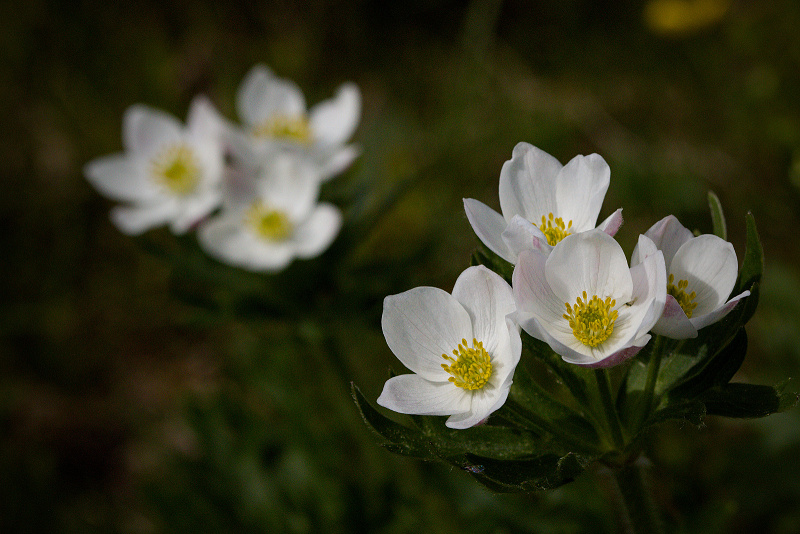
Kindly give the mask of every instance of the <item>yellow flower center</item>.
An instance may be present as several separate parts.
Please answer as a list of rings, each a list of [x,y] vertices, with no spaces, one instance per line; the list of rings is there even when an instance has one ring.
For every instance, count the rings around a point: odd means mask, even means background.
[[[584,290],[583,297],[577,297],[575,306],[565,303],[567,313],[562,316],[567,319],[575,337],[586,346],[595,347],[609,338],[613,332],[615,320],[618,316],[618,312],[612,309],[616,302],[609,297],[602,301],[596,294],[589,300]]]
[[[442,366],[451,376],[448,380],[458,387],[469,390],[475,390],[483,388],[490,378],[492,371],[492,366],[489,355],[484,348],[482,343],[473,338],[472,348],[468,348],[467,340],[462,338],[462,343],[458,345],[457,350],[453,350],[454,357],[443,353],[442,357],[451,364],[442,364]]]
[[[309,144],[312,139],[312,132],[308,121],[304,116],[298,117],[276,116],[253,128],[253,134],[259,137],[271,138],[290,141],[302,144]]]
[[[246,216],[246,221],[259,237],[265,240],[276,242],[286,240],[291,234],[293,230],[293,226],[286,213],[280,210],[270,208],[261,202],[256,202],[249,209]]]
[[[680,280],[676,286],[674,283],[674,275],[670,273],[668,281],[667,293],[675,298],[688,318],[692,318],[693,311],[699,304],[693,301],[696,297],[696,291],[686,294],[686,289],[688,286],[688,280]]]
[[[184,144],[177,144],[167,148],[160,153],[151,162],[151,172],[156,181],[164,186],[174,194],[184,196],[194,191],[201,177],[202,172],[192,149]]]
[[[539,227],[546,237],[549,245],[554,246],[566,237],[572,234],[568,230],[572,225],[572,219],[566,226],[561,217],[554,218],[554,213],[550,213],[546,216],[542,216],[542,221]]]

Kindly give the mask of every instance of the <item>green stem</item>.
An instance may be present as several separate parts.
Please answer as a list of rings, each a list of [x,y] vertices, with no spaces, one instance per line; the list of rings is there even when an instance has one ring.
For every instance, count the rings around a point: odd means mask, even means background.
[[[640,430],[651,413],[653,405],[656,384],[662,358],[662,354],[663,336],[656,336],[653,342],[653,349],[651,354],[645,386],[641,400],[635,427],[636,431]]]
[[[663,525],[651,493],[647,478],[647,471],[650,464],[645,458],[640,457],[637,461],[613,472],[614,476],[610,483],[615,493],[615,500],[618,506],[619,518],[621,525],[621,531],[627,534],[643,533],[652,534],[664,534]]]
[[[603,405],[608,425],[610,429],[615,447],[622,452],[624,448],[625,443],[619,418],[611,393],[610,384],[606,369],[595,369],[595,375],[601,400]]]
[[[519,425],[527,430],[543,431],[552,435],[565,444],[580,451],[588,451],[593,452],[598,450],[597,446],[587,442],[583,439],[573,434],[548,420],[541,417],[533,413],[513,399],[509,397],[504,406],[506,413],[514,418],[514,423]]]

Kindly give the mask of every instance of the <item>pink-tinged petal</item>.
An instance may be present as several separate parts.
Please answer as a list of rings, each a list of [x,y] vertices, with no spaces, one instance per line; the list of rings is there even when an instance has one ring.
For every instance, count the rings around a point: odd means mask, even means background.
[[[618,209],[602,222],[598,227],[600,229],[612,237],[616,235],[621,226],[623,222],[622,209]]]
[[[561,302],[574,305],[577,298],[585,291],[590,299],[595,295],[602,299],[609,297],[619,302],[627,302],[630,298],[633,287],[630,272],[625,255],[620,246],[612,237],[600,230],[592,230],[565,237],[552,251],[547,260],[545,274],[549,286]]]
[[[249,126],[257,126],[275,117],[292,118],[304,117],[306,110],[305,99],[299,88],[292,82],[277,77],[266,67],[262,65],[257,65],[250,70],[241,84],[237,94],[236,101],[237,111],[243,122]]]
[[[576,156],[561,169],[556,179],[556,199],[558,210],[554,215],[563,219],[567,225],[571,219],[573,228],[578,232],[594,229],[610,180],[610,170],[608,165],[602,157],[597,154],[592,154],[588,156]]]
[[[424,378],[435,381],[446,381],[449,375],[441,366],[446,362],[443,354],[452,355],[464,338],[470,343],[474,336],[471,321],[469,315],[462,305],[451,295],[441,289],[429,287],[418,287],[397,295],[388,296],[384,300],[382,327],[387,344],[398,359],[408,368]]]
[[[318,205],[314,210],[308,220],[296,228],[291,240],[294,245],[298,257],[305,259],[316,257],[328,248],[338,234],[342,223],[342,218],[340,210],[331,204],[324,203]]]
[[[182,141],[184,128],[176,118],[169,114],[157,109],[137,104],[128,108],[123,117],[123,145],[126,151],[141,157],[149,158],[155,153],[168,146]]]
[[[147,201],[160,197],[160,190],[132,159],[122,153],[91,160],[84,168],[84,173],[88,181],[102,194],[114,200],[127,201]]]
[[[676,284],[681,280],[687,280],[689,284],[686,290],[687,294],[693,291],[697,294],[694,301],[698,305],[693,311],[693,315],[702,316],[720,307],[733,289],[737,277],[738,265],[735,252],[732,244],[712,234],[705,234],[687,241],[676,253],[670,266],[669,273],[674,275]]]
[[[479,341],[483,342],[485,348],[490,354],[494,354],[499,345],[508,352],[508,331],[505,320],[506,316],[517,309],[511,287],[504,279],[492,271],[483,266],[473,266],[463,271],[456,281],[451,295],[460,302],[469,314],[472,324],[474,337]]]
[[[571,362],[587,368],[609,368],[620,364],[635,356],[651,338],[651,335],[646,335],[637,340],[637,344],[618,351],[604,359],[598,361],[586,363]]]
[[[503,217],[510,221],[514,215],[519,215],[535,223],[552,212],[557,216],[556,190],[555,179],[562,167],[559,161],[545,152],[527,143],[518,143],[513,150],[511,159],[505,162],[501,170],[499,184],[499,197]]]
[[[538,250],[549,253],[552,248],[547,242],[545,234],[535,225],[518,215],[515,215],[501,235],[503,240],[514,257],[518,257],[519,253],[524,250]]]
[[[506,220],[498,213],[479,201],[472,199],[464,199],[464,206],[467,217],[473,229],[480,240],[493,252],[510,263],[516,263],[516,255],[511,252],[506,243],[502,238],[502,234],[507,226]]]
[[[111,220],[119,230],[128,235],[138,235],[149,229],[166,224],[174,217],[178,209],[174,200],[168,200],[157,204],[134,206],[120,206],[112,209],[110,213]]]
[[[339,145],[344,143],[351,137],[357,126],[360,116],[361,102],[360,91],[354,83],[346,83],[341,86],[334,98],[316,105],[309,111],[309,119],[315,142],[331,145]]]
[[[701,329],[720,320],[733,310],[742,298],[749,296],[750,292],[751,291],[747,290],[742,293],[734,297],[721,307],[707,314],[698,316],[693,315],[693,317],[689,320],[696,329]]]
[[[697,328],[686,315],[677,301],[672,295],[667,295],[666,302],[663,312],[658,322],[652,327],[652,333],[673,339],[688,339],[697,337],[698,333]]]
[[[414,374],[406,374],[393,377],[386,382],[377,403],[382,406],[398,413],[424,415],[448,415],[466,412],[470,409],[471,401],[471,393],[448,382],[432,382]]]
[[[678,220],[673,215],[669,215],[656,223],[644,234],[655,243],[657,248],[663,252],[667,270],[671,272],[671,265],[673,258],[680,247],[686,242],[694,237],[691,231],[682,226]]]

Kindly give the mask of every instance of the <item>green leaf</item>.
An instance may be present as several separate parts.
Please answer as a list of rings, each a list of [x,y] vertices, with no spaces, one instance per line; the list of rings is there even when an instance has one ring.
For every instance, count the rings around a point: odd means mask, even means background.
[[[763,249],[752,213],[748,213],[746,217],[746,249],[745,254],[738,278],[733,291],[733,295],[737,295],[750,288],[755,284],[759,283],[764,270],[764,260]]]
[[[799,397],[797,393],[784,391],[789,380],[775,386],[758,385],[741,383],[731,383],[706,391],[700,399],[706,406],[708,415],[717,415],[736,418],[755,418],[762,417],[786,410],[796,405]]]
[[[521,335],[523,346],[523,358],[534,358],[540,360],[552,371],[562,384],[566,387],[581,406],[592,406],[592,402],[589,396],[591,371],[575,365],[565,363],[545,342],[535,339],[523,331]]]
[[[366,399],[355,384],[351,384],[351,392],[354,400],[366,424],[379,435],[383,438],[381,445],[395,453],[407,456],[430,459],[435,457],[421,432],[395,422],[379,413]]]
[[[747,336],[744,328],[740,328],[731,342],[724,348],[709,358],[700,358],[694,366],[690,368],[672,388],[669,394],[670,398],[693,399],[712,387],[726,385],[742,365],[747,351]]]
[[[727,240],[727,234],[726,223],[721,203],[718,197],[713,191],[709,191],[708,196],[708,201],[712,219],[713,233],[724,240]]]
[[[541,491],[558,487],[572,481],[584,470],[591,460],[571,453],[563,456],[548,454],[529,459],[509,461],[500,461],[473,455],[467,455],[466,460],[460,467],[467,470],[473,474],[477,480],[496,491],[509,492],[518,492]]]
[[[705,404],[697,400],[688,400],[680,402],[672,402],[665,407],[656,411],[647,421],[644,425],[649,426],[669,420],[684,420],[698,427],[703,424],[703,420],[707,412]]]

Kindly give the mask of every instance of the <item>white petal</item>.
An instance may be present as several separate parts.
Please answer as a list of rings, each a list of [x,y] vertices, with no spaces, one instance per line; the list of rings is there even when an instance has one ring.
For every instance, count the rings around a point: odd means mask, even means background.
[[[501,235],[512,255],[515,259],[523,250],[540,250],[548,253],[553,248],[548,244],[546,235],[535,225],[518,215],[515,215]]]
[[[631,256],[631,267],[639,264],[647,257],[655,254],[658,250],[654,242],[649,237],[640,234],[638,241]]]
[[[515,215],[519,215],[535,223],[539,222],[542,216],[557,211],[555,178],[563,166],[555,158],[543,151],[527,143],[518,143],[513,150],[511,159],[505,162],[501,170],[499,186],[499,193],[501,209],[505,219],[510,220]]]
[[[592,154],[588,156],[576,156],[562,168],[556,179],[556,200],[559,212],[553,214],[563,219],[566,225],[571,219],[573,228],[578,232],[594,229],[610,180],[610,171],[609,167],[603,158],[597,154]]]
[[[219,206],[221,199],[220,191],[210,190],[203,194],[187,200],[183,202],[180,211],[173,220],[171,226],[172,232],[176,234],[183,234],[197,224]]]
[[[523,251],[520,255],[512,277],[512,287],[518,311],[516,315],[521,327],[532,336],[541,340],[545,340],[545,336],[539,329],[545,324],[549,330],[558,330],[560,338],[573,334],[568,324],[562,317],[566,310],[564,304],[552,291],[548,284],[545,276],[546,254],[534,251]]]
[[[731,299],[727,303],[715,310],[707,314],[699,316],[692,315],[694,316],[689,320],[695,328],[700,329],[711,324],[718,321],[728,314],[737,305],[739,300],[750,295],[749,289]]]
[[[266,162],[262,174],[257,184],[260,198],[273,207],[283,210],[292,221],[301,221],[306,219],[315,205],[319,194],[320,181],[317,169],[301,158],[291,154],[286,153],[276,155]]]
[[[309,218],[302,224],[296,228],[291,239],[294,244],[298,257],[305,259],[316,257],[326,250],[338,234],[342,221],[341,211],[333,205],[323,203],[316,207]]]
[[[110,215],[112,221],[119,230],[128,235],[138,235],[151,228],[163,225],[169,221],[175,216],[177,209],[176,203],[172,200],[168,200],[157,204],[137,206],[120,206],[112,209]]]
[[[339,174],[349,167],[355,159],[359,156],[361,152],[359,148],[353,145],[347,145],[329,153],[326,153],[322,159],[318,158],[320,180],[325,181]]]
[[[632,291],[632,280],[625,255],[620,246],[612,237],[600,230],[591,230],[565,237],[552,251],[547,260],[545,273],[548,285],[561,302],[573,305],[578,297],[585,291],[590,299],[595,295],[602,299],[610,297],[619,303],[629,301]]]
[[[226,122],[207,97],[201,95],[194,98],[191,103],[187,116],[187,128],[191,134],[199,139],[210,139],[219,140],[226,127]]]
[[[407,368],[427,379],[438,381],[446,381],[449,375],[442,367],[444,354],[451,355],[463,338],[470,342],[474,336],[469,315],[462,305],[451,295],[441,289],[429,287],[418,287],[397,295],[388,296],[384,300],[382,327],[386,341],[392,351]]]
[[[652,239],[658,249],[662,250],[667,268],[671,273],[671,265],[674,255],[683,244],[694,237],[691,231],[682,226],[675,216],[669,215],[652,226],[645,234],[648,238]]]
[[[464,206],[467,217],[473,229],[478,237],[490,250],[510,263],[515,263],[517,259],[515,254],[510,251],[506,243],[501,237],[503,232],[507,226],[506,220],[498,213],[479,201],[472,199],[464,199]]]
[[[276,77],[264,65],[256,65],[246,76],[239,88],[236,99],[237,111],[243,122],[250,126],[256,126],[275,117],[287,117],[292,118],[303,117],[306,111],[305,100],[301,90],[292,82]]]
[[[598,227],[606,233],[611,236],[615,236],[617,232],[621,226],[623,222],[622,209],[618,209],[602,222]]]
[[[210,221],[201,226],[198,232],[198,239],[200,244],[208,254],[223,262],[257,272],[276,272],[286,267],[292,260],[294,256],[292,248],[283,242],[274,244],[256,239],[252,234],[242,227],[241,218],[227,215]]]
[[[141,105],[134,105],[127,109],[123,118],[123,144],[126,150],[142,157],[148,158],[161,149],[165,147],[181,141],[183,137],[183,127],[176,118],[160,110]]]
[[[510,359],[508,340],[508,330],[505,317],[516,310],[513,293],[510,285],[500,276],[483,266],[473,266],[463,271],[456,281],[451,295],[461,303],[469,314],[472,324],[474,338],[484,343],[484,348],[495,358]]]
[[[501,406],[505,402],[510,388],[510,384],[501,390],[487,390],[486,388],[473,391],[471,397],[471,405],[468,412],[453,415],[445,422],[446,426],[456,429],[463,429],[472,427],[484,421],[490,414]]]
[[[92,160],[84,168],[84,173],[87,179],[100,193],[114,200],[129,201],[147,201],[160,196],[160,191],[150,179],[140,171],[140,166],[131,161],[129,157],[123,154],[117,154]]]
[[[671,295],[667,295],[666,302],[663,312],[658,322],[652,329],[653,333],[673,339],[688,339],[697,337],[698,333],[697,329],[688,318],[675,298]]]
[[[458,387],[449,382],[431,382],[415,374],[406,374],[393,377],[386,382],[383,391],[376,401],[379,405],[399,413],[425,415],[448,415],[464,412],[470,409],[471,395],[468,391]]]
[[[339,145],[345,143],[352,135],[359,121],[361,104],[360,91],[354,83],[346,83],[341,86],[334,98],[316,105],[309,111],[309,120],[315,141],[331,145]]]
[[[696,292],[696,297],[694,301],[698,304],[692,313],[698,316],[704,315],[720,307],[725,301],[733,288],[737,277],[738,265],[734,249],[732,244],[712,234],[705,234],[692,239],[683,244],[676,253],[670,266],[669,273],[674,275],[676,285],[679,280],[688,280],[689,284],[686,292]]]
[[[648,256],[639,264],[630,269],[631,276],[633,283],[633,291],[629,302],[617,303],[618,317],[616,321],[612,335],[603,345],[610,345],[604,349],[606,357],[610,356],[609,352],[616,352],[635,344],[635,340],[643,338],[657,322],[665,310],[666,294],[666,277],[662,251],[657,251]],[[650,240],[645,236],[640,236],[640,243],[644,243]]]

